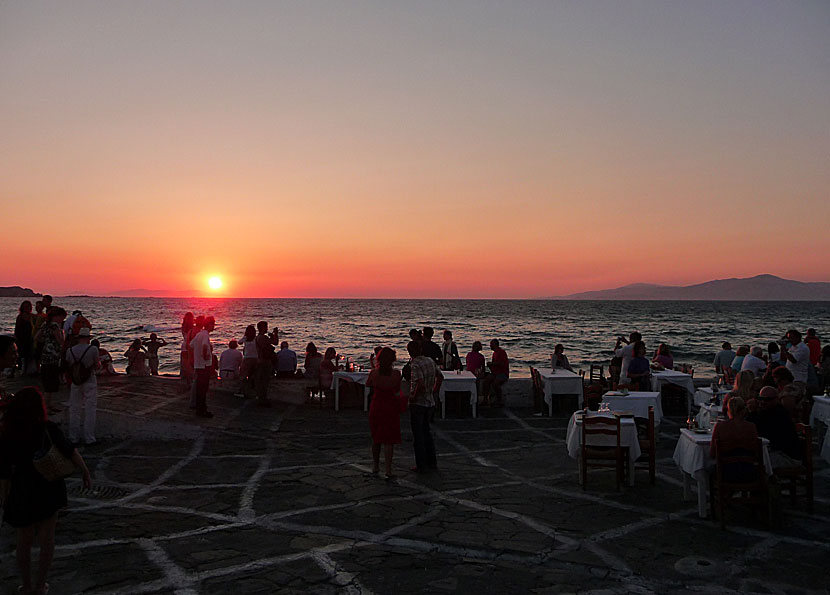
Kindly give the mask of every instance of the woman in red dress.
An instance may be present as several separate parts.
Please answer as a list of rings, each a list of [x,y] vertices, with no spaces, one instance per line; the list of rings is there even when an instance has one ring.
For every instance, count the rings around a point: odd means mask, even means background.
[[[379,352],[378,359],[379,367],[371,371],[367,380],[367,386],[374,388],[374,392],[369,413],[369,420],[372,439],[373,475],[379,474],[379,462],[381,445],[384,446],[385,475],[387,480],[392,480],[396,477],[392,472],[392,463],[394,444],[401,444],[400,422],[401,408],[403,401],[400,393],[401,387],[401,372],[392,368],[397,354],[390,348],[386,347]]]

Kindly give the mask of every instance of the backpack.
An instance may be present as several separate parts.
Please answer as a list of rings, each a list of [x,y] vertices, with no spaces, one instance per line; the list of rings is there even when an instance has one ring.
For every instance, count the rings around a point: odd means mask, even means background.
[[[73,323],[71,327],[71,334],[75,336],[79,334],[81,328],[87,328],[91,329],[92,326],[89,320],[85,318],[82,314],[78,314]]]
[[[72,357],[75,361],[71,363],[69,371],[72,383],[75,385],[82,385],[91,377],[92,367],[85,366],[82,361],[86,354],[92,346],[88,345],[81,357],[76,359],[74,352],[70,350]]]

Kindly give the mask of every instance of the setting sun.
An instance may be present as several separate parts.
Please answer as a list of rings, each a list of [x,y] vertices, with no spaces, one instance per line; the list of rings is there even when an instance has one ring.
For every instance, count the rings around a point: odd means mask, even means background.
[[[216,290],[222,288],[223,282],[221,278],[216,276],[208,278],[208,285],[211,289]]]

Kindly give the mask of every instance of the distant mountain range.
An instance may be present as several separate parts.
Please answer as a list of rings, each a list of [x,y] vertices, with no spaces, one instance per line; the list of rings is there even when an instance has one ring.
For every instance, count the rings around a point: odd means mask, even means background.
[[[21,297],[26,298],[41,297],[42,294],[33,292],[31,289],[18,286],[11,286],[7,287],[0,287],[0,297]]]
[[[194,289],[178,291],[155,289],[148,289],[141,288],[137,289],[133,289],[113,292],[109,296],[116,297],[190,297],[197,296],[201,293]]]
[[[803,282],[781,278],[770,274],[763,274],[753,277],[715,280],[688,286],[670,286],[638,283],[611,289],[583,292],[557,297],[551,299],[592,300],[645,300],[760,301],[766,300],[779,301],[830,301],[830,282]]]

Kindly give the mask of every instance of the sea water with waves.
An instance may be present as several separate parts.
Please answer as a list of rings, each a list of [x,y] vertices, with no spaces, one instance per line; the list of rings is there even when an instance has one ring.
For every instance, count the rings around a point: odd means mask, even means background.
[[[712,376],[712,359],[725,339],[734,344],[763,345],[781,338],[786,329],[815,327],[821,339],[830,338],[830,302],[772,302],[493,300],[171,298],[125,298],[57,297],[53,302],[70,312],[78,308],[93,323],[93,334],[112,355],[117,369],[123,370],[127,362],[123,354],[133,339],[147,337],[153,331],[170,344],[159,351],[161,373],[179,373],[180,323],[185,312],[215,316],[217,325],[211,336],[216,354],[226,347],[229,340],[241,338],[246,326],[264,320],[280,329],[280,335],[301,358],[307,343],[312,340],[320,351],[332,345],[339,353],[365,365],[374,346],[390,346],[398,351],[398,359],[405,359],[409,328],[434,327],[439,345],[443,329],[451,330],[463,359],[475,340],[481,340],[489,359],[489,341],[497,337],[510,356],[512,376],[528,376],[528,365],[545,366],[556,343],[562,343],[573,367],[587,369],[592,363],[607,365],[616,337],[637,330],[642,333],[650,354],[661,342],[670,345],[676,363],[693,363],[699,376]],[[21,298],[0,298],[0,333],[12,333]]]

